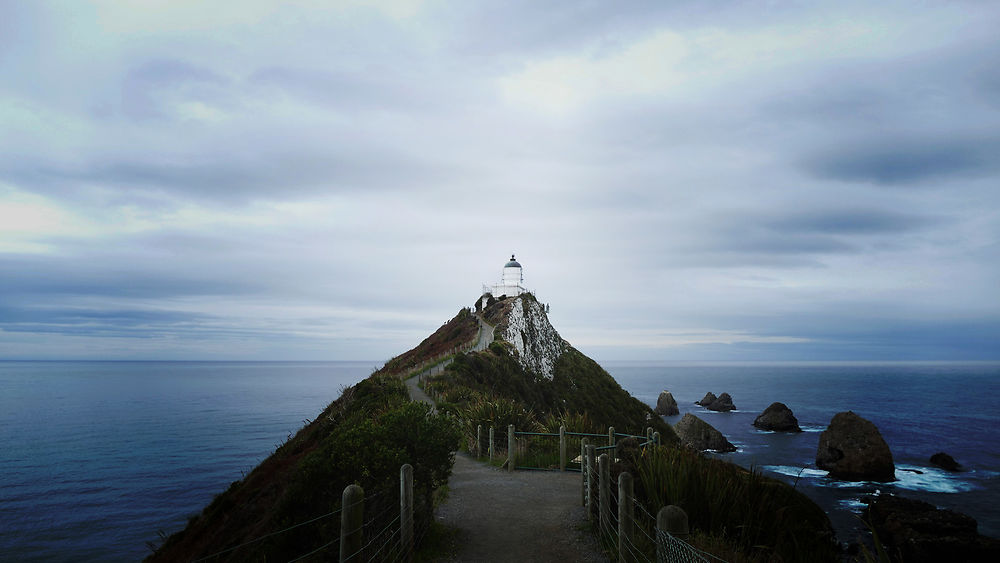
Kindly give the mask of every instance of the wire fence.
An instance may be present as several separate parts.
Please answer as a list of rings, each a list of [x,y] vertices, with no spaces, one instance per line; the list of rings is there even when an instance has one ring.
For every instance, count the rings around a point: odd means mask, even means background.
[[[587,515],[594,528],[602,548],[607,553],[613,555],[612,560],[626,562],[716,563],[725,561],[691,545],[670,531],[677,526],[665,515],[681,510],[676,507],[665,507],[655,516],[632,496],[631,475],[624,472],[619,475],[617,484],[612,486],[610,474],[611,458],[609,454],[602,463],[596,447],[592,447],[584,459],[583,492],[583,502],[587,509]],[[686,516],[682,535],[687,535]],[[623,481],[627,481],[627,486],[623,486]]]
[[[304,548],[302,553],[286,561],[290,563],[307,561],[380,562],[411,561],[415,548],[425,537],[430,527],[430,520],[422,519],[420,526],[414,526],[412,468],[406,464],[401,469],[400,485],[385,487],[368,494],[359,487],[352,485],[345,488],[343,505],[329,512],[195,559],[193,563],[213,561],[259,558],[260,554],[251,554],[244,549],[266,540],[278,538],[290,532],[341,516],[340,532],[321,545]],[[349,494],[353,487],[359,495]]]
[[[479,319],[479,327],[475,336],[468,341],[460,345],[453,347],[445,352],[434,357],[426,360],[410,368],[402,377],[404,380],[419,375],[419,381],[424,385],[428,379],[436,375],[443,373],[444,369],[457,354],[462,353],[467,353],[477,350],[482,339],[484,331],[488,328],[492,331],[493,327]]]

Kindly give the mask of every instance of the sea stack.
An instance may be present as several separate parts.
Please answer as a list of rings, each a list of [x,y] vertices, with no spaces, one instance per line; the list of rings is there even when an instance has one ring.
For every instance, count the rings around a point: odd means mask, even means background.
[[[712,450],[723,453],[736,451],[736,447],[726,439],[724,435],[709,424],[689,412],[673,427],[683,444],[699,450]]]
[[[931,456],[929,462],[943,469],[954,472],[962,471],[962,466],[948,454],[943,452],[938,452]]]
[[[659,415],[664,416],[671,416],[679,414],[677,402],[669,391],[665,390],[661,392],[658,398],[656,407],[654,412]]]
[[[730,395],[724,392],[708,405],[705,405],[708,410],[719,412],[730,412],[736,408]]]
[[[816,459],[816,467],[829,471],[831,477],[851,481],[895,481],[895,469],[891,451],[875,425],[871,422],[850,411],[837,413],[833,418],[829,426],[820,436]]]
[[[707,392],[702,400],[696,402],[696,404],[707,407],[718,399],[715,394],[711,392]]]
[[[802,431],[798,424],[797,420],[792,411],[784,404],[780,402],[774,402],[761,413],[753,422],[753,426],[763,430],[786,432],[800,432]]]

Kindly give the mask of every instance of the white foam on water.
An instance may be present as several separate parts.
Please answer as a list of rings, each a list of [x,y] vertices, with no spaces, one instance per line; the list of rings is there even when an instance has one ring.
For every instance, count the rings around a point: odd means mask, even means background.
[[[961,478],[961,474],[953,474],[942,469],[901,464],[896,466],[896,481],[886,483],[874,481],[850,481],[831,478],[817,480],[816,485],[840,489],[869,489],[873,487],[889,487],[906,490],[942,493],[954,493],[971,491],[978,488],[975,484]],[[762,466],[763,469],[794,477],[815,478],[824,478],[828,476],[827,472],[822,470],[789,466]]]
[[[823,432],[826,428],[827,427],[819,426],[800,426],[803,432]]]
[[[800,478],[813,478],[826,477],[828,473],[823,470],[801,467],[781,465],[763,465],[760,469],[788,476]]]
[[[966,492],[977,488],[974,484],[962,479],[960,474],[955,474],[939,468],[908,465],[901,464],[896,466],[896,481],[892,483],[895,487],[907,490],[948,493]],[[921,471],[919,474],[909,470]]]
[[[859,499],[850,498],[852,499],[847,499],[839,500],[837,504],[841,507],[856,513],[861,513],[863,509],[867,507],[867,504]]]

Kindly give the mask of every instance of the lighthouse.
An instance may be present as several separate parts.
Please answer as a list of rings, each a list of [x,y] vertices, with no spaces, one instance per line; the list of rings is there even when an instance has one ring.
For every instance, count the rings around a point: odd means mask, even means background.
[[[516,260],[513,253],[510,260],[504,265],[502,276],[502,285],[506,288],[511,288],[511,292],[503,292],[508,295],[513,296],[519,295],[524,290],[522,286],[523,280],[522,266]]]
[[[522,266],[516,259],[514,254],[512,254],[509,261],[503,267],[502,274],[500,283],[491,285],[484,284],[483,289],[484,294],[489,293],[498,298],[503,295],[510,297],[517,296],[528,291],[523,286],[523,273]]]

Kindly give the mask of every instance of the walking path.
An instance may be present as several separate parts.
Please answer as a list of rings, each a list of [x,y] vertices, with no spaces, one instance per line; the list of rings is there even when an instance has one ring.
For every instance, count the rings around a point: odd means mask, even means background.
[[[476,461],[467,455],[458,453],[450,480],[447,501],[437,509],[437,521],[459,532],[453,554],[442,560],[449,562],[483,561],[505,562],[606,562],[593,535],[585,530],[586,514],[581,504],[581,476],[577,473],[534,471],[519,471],[510,473]]]
[[[586,513],[581,504],[581,476],[577,473],[534,471],[508,472],[474,460],[466,454],[457,453],[449,484],[448,499],[436,510],[439,523],[458,532],[450,555],[440,560],[446,562],[548,562],[552,561],[593,562],[606,562],[593,535],[585,531]],[[434,405],[433,401],[417,386],[419,376],[431,371],[427,370],[406,380],[411,399]],[[484,351],[494,339],[494,328],[480,319],[481,330],[474,351]],[[444,363],[431,370],[443,369]]]
[[[433,375],[442,372],[446,366],[453,362],[452,358],[409,377],[405,382],[407,386],[411,400],[424,402],[434,406],[434,403],[418,385],[422,375]],[[478,339],[472,350],[478,352],[486,350],[493,341],[495,328],[479,318],[480,328]]]

